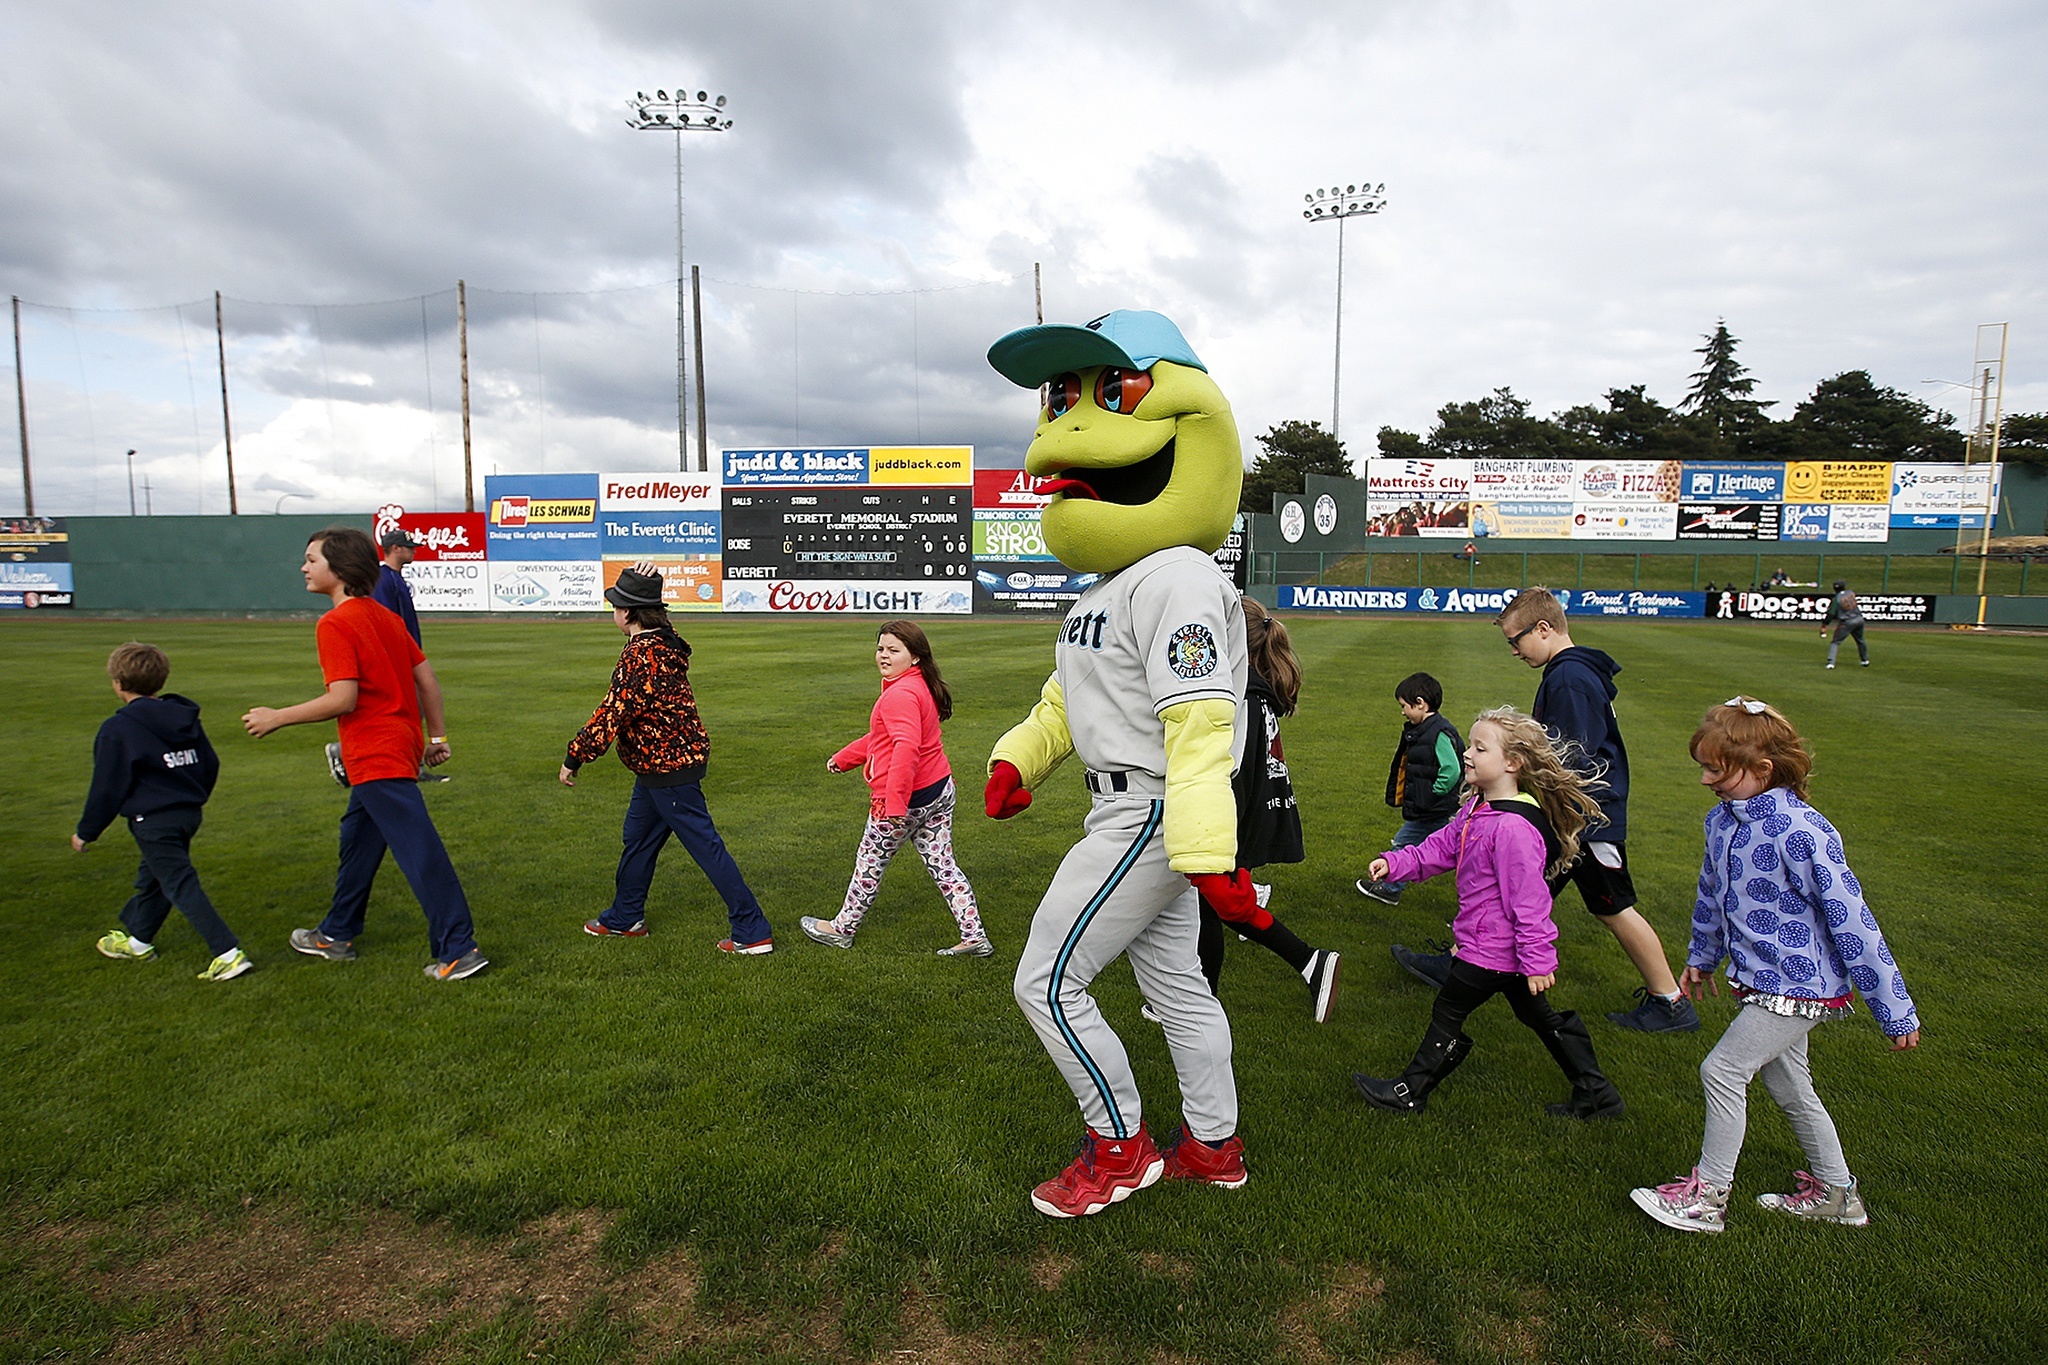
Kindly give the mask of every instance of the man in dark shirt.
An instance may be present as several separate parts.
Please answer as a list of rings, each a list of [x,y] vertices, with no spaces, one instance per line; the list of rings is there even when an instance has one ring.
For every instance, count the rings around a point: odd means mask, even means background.
[[[417,543],[408,532],[395,527],[381,535],[379,542],[381,564],[377,584],[372,599],[397,614],[416,645],[423,644],[420,627],[410,587],[403,574],[404,567],[415,559]],[[448,781],[448,775],[434,770],[423,763],[417,776],[423,783]],[[328,757],[331,771],[339,761],[339,744],[330,744]]]
[[[421,632],[410,587],[401,571],[415,558],[417,544],[408,532],[395,528],[384,533],[380,539],[381,565],[377,586],[371,598],[399,616],[416,644],[423,644]]]

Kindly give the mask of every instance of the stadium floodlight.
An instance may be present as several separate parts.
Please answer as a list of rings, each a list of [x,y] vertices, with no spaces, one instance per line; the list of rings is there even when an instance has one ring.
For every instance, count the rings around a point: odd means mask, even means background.
[[[1343,279],[1344,223],[1350,217],[1372,215],[1382,211],[1387,203],[1384,183],[1361,182],[1316,189],[1304,195],[1303,217],[1310,221],[1335,221],[1338,225],[1338,236],[1332,425],[1331,432],[1333,439],[1339,435],[1341,410],[1341,354]]]
[[[672,91],[658,88],[651,99],[643,90],[627,101],[630,114],[626,124],[635,130],[672,132],[675,138],[674,157],[676,196],[677,322],[677,372],[679,469],[688,472],[688,421],[686,343],[686,308],[688,272],[685,267],[684,198],[682,139],[683,132],[725,132],[733,126],[733,119],[725,113],[726,97],[702,91],[691,93],[679,87]],[[709,468],[700,412],[699,471]]]

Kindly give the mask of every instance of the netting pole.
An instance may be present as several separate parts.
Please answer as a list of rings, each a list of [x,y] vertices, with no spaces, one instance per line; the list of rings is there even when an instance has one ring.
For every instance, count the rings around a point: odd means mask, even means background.
[[[691,310],[695,372],[697,449],[700,473],[708,470],[708,437],[706,409],[700,279],[699,267],[693,264],[690,269]]]
[[[223,312],[221,291],[215,291],[217,350],[219,362],[227,477],[231,515],[238,515],[238,498],[233,465],[231,419],[227,373],[225,357]]]
[[[27,422],[20,322],[20,301],[18,296],[12,296],[12,307],[14,354],[17,383],[17,399],[25,515],[31,517],[35,515],[29,442]]]
[[[2005,368],[2009,326],[1997,323],[2000,338],[1997,374],[1997,395],[1990,419],[1990,464],[1986,480],[1986,499],[1978,578],[1978,608],[1977,627],[1984,628],[1987,612],[1986,575],[1991,537],[1995,518],[2002,420],[2003,372]]]
[[[679,472],[687,472],[688,440],[687,434],[686,329],[684,251],[684,182],[681,130],[679,125],[674,135],[677,227],[677,334],[676,343],[677,365],[678,437]]]
[[[1042,326],[1044,321],[1041,264],[1034,261],[1033,273],[1034,281],[1034,297],[1037,323]]]
[[[469,362],[467,341],[466,306],[466,282],[458,278],[457,290],[461,401],[465,487],[465,513],[473,513],[475,509],[472,446]]]

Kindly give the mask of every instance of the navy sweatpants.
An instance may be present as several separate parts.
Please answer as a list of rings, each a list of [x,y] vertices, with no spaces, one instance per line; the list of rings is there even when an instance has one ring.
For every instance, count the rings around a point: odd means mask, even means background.
[[[125,929],[133,938],[152,944],[173,906],[183,914],[216,958],[239,946],[239,941],[208,898],[190,861],[189,846],[203,819],[199,807],[172,807],[127,822],[141,853],[134,894],[119,914]]]
[[[733,942],[747,945],[771,938],[772,928],[714,826],[699,783],[649,787],[636,782],[624,819],[622,851],[616,874],[614,903],[598,918],[608,928],[624,931],[641,921],[659,854],[673,832],[726,903]]]
[[[463,889],[424,803],[416,778],[370,780],[353,786],[340,827],[340,858],[333,905],[318,931],[333,940],[352,941],[363,931],[370,890],[388,847],[427,916],[432,951],[437,961],[452,962],[476,947],[470,911]]]

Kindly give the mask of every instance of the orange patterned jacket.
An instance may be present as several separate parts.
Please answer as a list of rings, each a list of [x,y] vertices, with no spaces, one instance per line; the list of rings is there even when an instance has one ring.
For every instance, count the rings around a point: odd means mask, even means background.
[[[708,759],[709,743],[688,678],[689,645],[669,630],[647,630],[635,635],[626,643],[604,699],[569,745],[565,765],[573,771],[603,755],[616,742],[621,761],[648,787],[670,786],[701,781]]]

